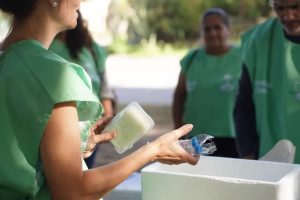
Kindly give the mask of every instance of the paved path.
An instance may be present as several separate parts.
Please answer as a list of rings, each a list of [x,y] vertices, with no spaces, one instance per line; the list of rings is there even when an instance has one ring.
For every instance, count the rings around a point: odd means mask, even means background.
[[[107,71],[110,84],[116,90],[119,102],[124,103],[128,103],[131,101],[136,101],[141,104],[160,105],[170,105],[172,101],[173,90],[176,85],[180,69],[179,64],[179,57],[175,56],[146,57],[148,58],[130,57],[123,56],[117,55],[119,56],[110,56],[107,61]]]

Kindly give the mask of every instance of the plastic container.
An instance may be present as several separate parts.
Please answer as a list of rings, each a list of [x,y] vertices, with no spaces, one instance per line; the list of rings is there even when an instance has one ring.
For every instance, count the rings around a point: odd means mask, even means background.
[[[111,141],[117,152],[121,154],[122,153],[129,149],[147,132],[154,126],[154,122],[152,118],[145,112],[139,104],[135,102],[132,102],[128,105],[120,112],[115,116],[105,129],[104,131],[116,131],[118,136]]]
[[[157,163],[149,165],[143,169],[141,173],[142,179],[142,200],[232,200],[300,200],[300,165],[295,165],[283,163],[262,161],[227,158],[208,156],[201,156],[200,160],[196,165],[182,164],[176,166]]]
[[[215,143],[211,140],[215,137],[205,134],[200,134],[202,135],[197,135],[187,140],[179,140],[178,142],[183,148],[194,156],[201,155],[209,155],[213,153],[217,150]]]

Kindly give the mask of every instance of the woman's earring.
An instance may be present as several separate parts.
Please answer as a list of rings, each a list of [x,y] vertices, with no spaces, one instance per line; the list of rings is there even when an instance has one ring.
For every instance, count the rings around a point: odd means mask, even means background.
[[[57,7],[58,4],[57,1],[53,1],[55,2],[52,2],[52,7],[55,7],[53,8]]]

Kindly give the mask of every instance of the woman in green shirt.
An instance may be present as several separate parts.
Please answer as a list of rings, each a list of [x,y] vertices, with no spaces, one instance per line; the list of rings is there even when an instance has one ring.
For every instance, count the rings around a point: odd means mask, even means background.
[[[202,30],[204,38],[205,46],[191,51],[181,60],[181,71],[178,83],[175,91],[173,107],[173,115],[175,127],[179,127],[185,123],[190,123],[194,125],[193,130],[189,133],[189,137],[199,134],[207,133],[214,136],[217,149],[213,156],[235,157],[239,157],[236,148],[233,119],[232,115],[239,77],[241,70],[241,59],[238,48],[229,44],[230,29],[228,16],[221,8],[211,8],[204,13],[202,19]]]
[[[91,90],[91,81],[83,68],[66,60],[47,50],[56,34],[63,30],[72,28],[76,26],[80,0],[28,0],[24,1],[16,0],[0,0],[0,9],[12,15],[13,19],[11,31],[2,43],[0,61],[0,136],[1,140],[0,151],[1,162],[0,169],[0,199],[99,199],[128,177],[132,173],[147,163],[153,160],[171,164],[186,162],[194,164],[199,160],[187,153],[177,142],[178,138],[186,134],[191,130],[192,126],[188,125],[164,135],[153,142],[142,147],[130,155],[109,165],[90,170],[82,171],[82,151],[90,151],[94,142],[108,141],[115,137],[115,133],[109,133],[99,134],[107,120],[100,117],[102,113],[102,106]]]

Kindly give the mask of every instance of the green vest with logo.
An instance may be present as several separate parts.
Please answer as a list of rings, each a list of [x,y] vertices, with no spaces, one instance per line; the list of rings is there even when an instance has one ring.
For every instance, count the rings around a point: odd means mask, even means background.
[[[183,119],[184,123],[192,123],[194,127],[189,136],[205,133],[218,137],[235,137],[233,119],[232,115],[237,92],[238,82],[240,76],[242,63],[239,48],[233,46],[227,53],[221,56],[215,56],[207,54],[204,48],[199,48],[188,53],[181,61],[182,72],[185,74],[186,78],[187,96],[184,107],[184,114]]]
[[[300,55],[300,45],[291,42],[286,39],[284,35],[283,29],[276,17],[267,21],[262,24],[255,27],[243,36],[243,57],[249,73],[253,89],[253,98],[255,106],[256,116],[256,127],[260,140],[260,156],[268,152],[280,139],[289,139],[296,147],[295,163],[300,163]]]

